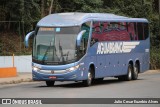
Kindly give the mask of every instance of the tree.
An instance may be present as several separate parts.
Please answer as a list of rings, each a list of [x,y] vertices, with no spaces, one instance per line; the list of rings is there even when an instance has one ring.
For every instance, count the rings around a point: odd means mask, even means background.
[[[100,10],[103,5],[103,1],[101,0],[95,0],[89,1],[91,0],[64,0],[66,1],[62,0],[59,0],[60,7],[58,12],[100,12]]]

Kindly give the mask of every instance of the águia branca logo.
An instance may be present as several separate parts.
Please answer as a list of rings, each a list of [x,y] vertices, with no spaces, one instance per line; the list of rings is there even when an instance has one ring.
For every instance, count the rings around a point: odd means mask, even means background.
[[[133,50],[138,44],[139,46],[139,42],[100,42],[99,44],[98,42],[97,53],[97,54],[101,54],[116,53],[127,53],[131,52],[132,48]]]

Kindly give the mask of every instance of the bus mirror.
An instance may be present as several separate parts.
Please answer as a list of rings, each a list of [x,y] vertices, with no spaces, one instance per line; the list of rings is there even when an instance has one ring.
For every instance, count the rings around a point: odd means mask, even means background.
[[[30,32],[26,35],[25,40],[25,46],[26,48],[30,45],[29,44],[28,42],[30,37],[34,35],[35,32],[33,31],[31,32]]]
[[[77,46],[81,46],[81,40],[83,35],[86,31],[87,30],[82,30],[78,35],[76,40],[77,44]]]

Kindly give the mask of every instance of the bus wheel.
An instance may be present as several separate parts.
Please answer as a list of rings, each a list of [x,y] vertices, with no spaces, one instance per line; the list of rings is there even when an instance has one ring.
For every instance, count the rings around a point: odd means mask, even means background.
[[[133,68],[131,64],[129,64],[128,67],[128,71],[126,77],[125,75],[125,80],[129,81],[132,80],[132,73],[133,75],[132,71],[133,73]]]
[[[92,69],[90,68],[88,72],[88,76],[87,80],[83,80],[83,82],[84,86],[88,86],[87,87],[91,85],[92,83],[93,78]]]
[[[54,86],[55,81],[46,81],[46,85],[49,87]]]
[[[132,79],[135,80],[138,78],[138,72],[139,68],[137,64],[135,64],[134,69],[132,75]]]

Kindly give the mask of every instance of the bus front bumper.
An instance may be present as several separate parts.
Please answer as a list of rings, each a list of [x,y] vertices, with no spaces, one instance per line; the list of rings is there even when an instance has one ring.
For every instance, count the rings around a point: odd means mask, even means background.
[[[71,72],[60,74],[55,74],[47,73],[43,73],[36,71],[32,70],[32,77],[34,81],[76,81],[83,80],[82,76],[81,71],[76,70]]]

